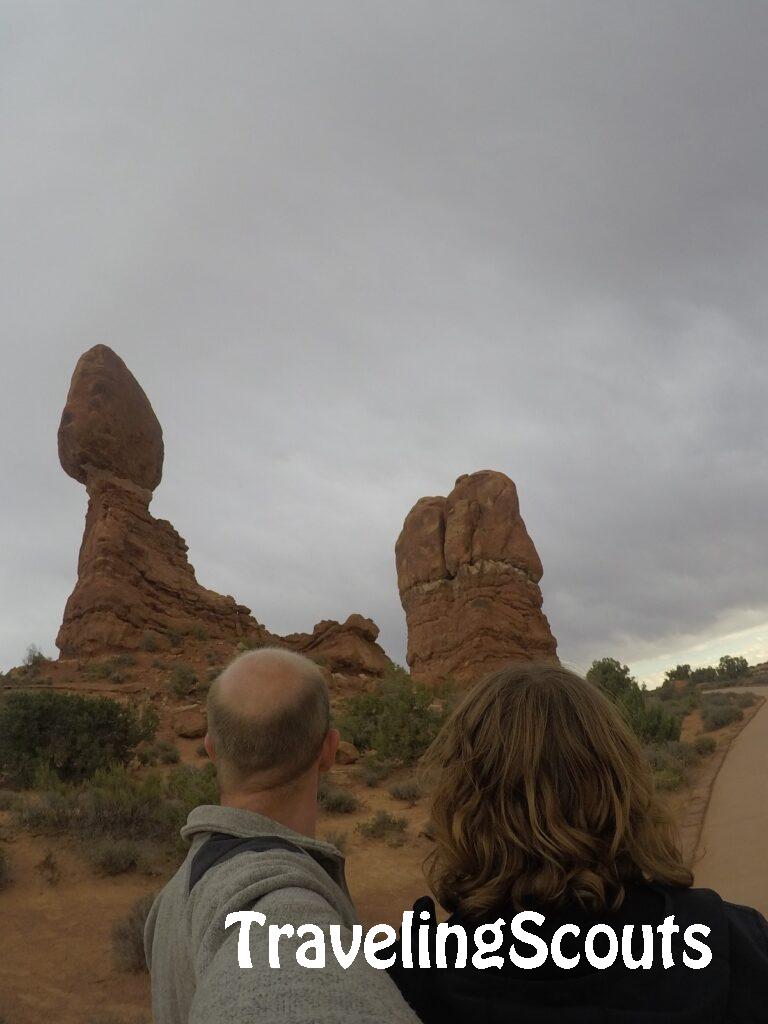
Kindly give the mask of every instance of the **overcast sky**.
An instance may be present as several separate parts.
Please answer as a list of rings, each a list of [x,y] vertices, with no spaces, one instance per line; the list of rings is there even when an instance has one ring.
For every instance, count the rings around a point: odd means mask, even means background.
[[[151,508],[185,536],[199,581],[248,605],[268,628],[285,633],[357,611],[376,619],[388,654],[403,661],[406,630],[397,592],[393,548],[405,514],[421,495],[447,494],[459,474],[492,467],[516,480],[525,521],[544,563],[543,601],[564,659],[583,668],[595,657],[614,654],[648,679],[681,656],[700,664],[728,652],[768,658],[768,285],[768,7],[767,3],[395,0],[334,2],[5,2],[0,7],[2,386],[0,445],[0,669],[18,662],[31,642],[51,654],[65,601],[74,584],[87,495],[57,464],[56,431],[76,357],[98,341],[118,351],[145,389],[164,428],[167,464]]]

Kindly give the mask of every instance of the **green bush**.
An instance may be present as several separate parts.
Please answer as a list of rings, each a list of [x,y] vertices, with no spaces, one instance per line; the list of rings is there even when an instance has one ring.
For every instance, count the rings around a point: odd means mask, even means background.
[[[147,894],[135,902],[126,916],[113,924],[111,936],[113,961],[118,970],[137,973],[147,970],[143,939],[145,923],[154,900],[154,894]]]
[[[199,768],[185,765],[173,768],[165,780],[153,773],[142,779],[132,777],[123,767],[97,772],[89,782],[76,785],[59,783],[52,788],[29,796],[16,814],[19,824],[32,831],[49,834],[65,833],[88,839],[99,836],[134,839],[153,839],[175,843],[190,810],[197,805],[218,803],[218,793],[215,774],[212,764]]]
[[[169,689],[173,695],[180,699],[183,699],[192,695],[195,691],[198,685],[198,677],[192,668],[187,665],[181,664],[175,666],[172,670],[169,677],[168,684]]]
[[[743,718],[743,710],[739,707],[732,705],[720,705],[716,704],[705,707],[702,712],[703,728],[705,732],[709,732],[723,728]]]
[[[144,856],[140,846],[130,840],[105,840],[92,847],[89,852],[89,860],[93,868],[103,875],[114,876],[136,870],[144,864]]]
[[[322,809],[330,813],[341,814],[351,813],[359,809],[359,801],[351,792],[322,782],[319,792],[319,804]]]
[[[709,756],[717,749],[717,742],[713,737],[702,735],[697,737],[694,742],[694,746],[697,752],[701,756]]]
[[[361,751],[375,749],[381,758],[394,760],[407,764],[413,763],[421,756],[436,735],[443,716],[433,708],[433,694],[423,685],[413,681],[408,673],[399,668],[392,668],[371,692],[353,696],[346,701],[338,724],[344,738],[349,740]]]
[[[377,755],[370,754],[361,759],[355,771],[356,777],[366,785],[371,788],[375,787],[382,781],[392,774],[395,767],[394,761],[382,759]]]
[[[36,645],[32,644],[27,647],[26,653],[23,662],[23,666],[33,674],[39,670],[42,666],[50,661]]]
[[[385,810],[381,810],[375,813],[372,818],[365,822],[361,822],[357,827],[360,834],[367,838],[394,840],[401,838],[407,827],[407,820],[403,817],[395,817]]]
[[[682,722],[678,717],[669,713],[661,703],[646,692],[630,674],[628,667],[609,657],[594,661],[585,678],[601,689],[618,707],[626,721],[640,740],[645,743],[679,740]]]
[[[29,785],[42,773],[54,773],[63,780],[76,781],[89,778],[97,771],[113,764],[128,764],[136,746],[153,735],[158,716],[151,710],[140,712],[107,698],[48,692],[15,692],[6,696],[0,705],[0,767],[16,785]]]
[[[391,796],[395,799],[406,802],[412,805],[416,803],[422,796],[422,791],[421,787],[416,779],[411,778],[403,781],[391,787],[389,791]]]
[[[697,762],[700,756],[695,745],[677,741],[669,741],[650,745],[645,748],[645,753],[654,775],[654,780],[657,788],[663,790],[674,790],[685,784],[688,780],[688,772],[691,766]]]
[[[740,678],[746,675],[749,667],[746,658],[738,656],[737,657],[726,655],[720,658],[717,673],[719,678],[723,680],[731,680]]]

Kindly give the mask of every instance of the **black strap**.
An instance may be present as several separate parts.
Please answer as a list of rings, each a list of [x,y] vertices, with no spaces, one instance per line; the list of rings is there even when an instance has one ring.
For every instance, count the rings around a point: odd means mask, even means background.
[[[266,836],[242,838],[223,833],[212,833],[199,849],[193,858],[190,869],[188,893],[190,892],[210,868],[222,863],[241,853],[248,852],[266,852],[277,848],[309,857],[309,853],[297,845],[276,836]]]

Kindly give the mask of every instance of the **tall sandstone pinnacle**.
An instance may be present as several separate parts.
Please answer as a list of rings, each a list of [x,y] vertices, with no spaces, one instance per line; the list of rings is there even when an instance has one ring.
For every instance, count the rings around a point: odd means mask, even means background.
[[[199,585],[187,557],[187,544],[168,521],[156,519],[148,512],[153,490],[161,480],[164,454],[162,429],[144,391],[123,362],[109,347],[99,344],[82,355],[76,365],[58,432],[59,459],[66,473],[86,486],[89,498],[84,535],[79,555],[77,584],[67,603],[56,643],[65,657],[138,647],[147,633],[188,633],[202,629],[214,639],[249,637],[266,641],[268,633],[251,615],[249,609]]]
[[[410,510],[396,544],[397,583],[408,626],[407,660],[414,679],[431,685],[449,678],[466,685],[511,661],[556,659],[556,642],[542,609],[542,596],[538,585],[543,573],[541,561],[522,521],[515,483],[502,473],[486,470],[459,477],[448,497],[424,497]]]

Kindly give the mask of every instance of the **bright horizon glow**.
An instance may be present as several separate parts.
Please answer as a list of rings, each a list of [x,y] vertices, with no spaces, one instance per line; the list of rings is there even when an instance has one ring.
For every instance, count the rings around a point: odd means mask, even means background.
[[[723,655],[744,656],[751,666],[768,660],[768,620],[759,624],[722,634],[672,650],[671,652],[631,662],[629,666],[632,673],[640,683],[644,682],[652,689],[663,683],[665,671],[679,664],[689,663],[692,668],[703,666],[716,665]]]

